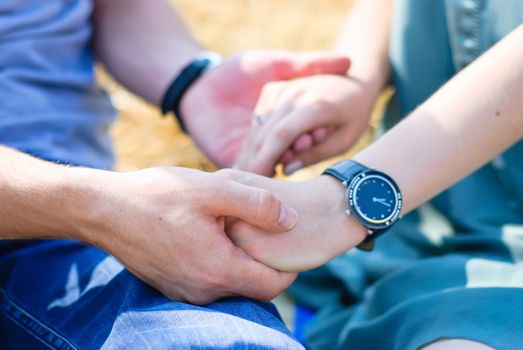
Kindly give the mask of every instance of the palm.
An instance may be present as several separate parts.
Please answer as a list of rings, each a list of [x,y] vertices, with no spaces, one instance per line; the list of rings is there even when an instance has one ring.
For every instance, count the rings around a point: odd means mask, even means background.
[[[182,101],[181,106],[187,128],[195,141],[208,157],[218,165],[224,167],[230,167],[234,163],[250,124],[253,111],[264,84],[272,81],[285,80],[301,76],[329,72],[333,74],[344,74],[348,68],[348,60],[342,56],[331,54],[320,55],[294,54],[283,52],[257,51],[236,55],[226,60],[216,68],[206,74],[192,86]]]

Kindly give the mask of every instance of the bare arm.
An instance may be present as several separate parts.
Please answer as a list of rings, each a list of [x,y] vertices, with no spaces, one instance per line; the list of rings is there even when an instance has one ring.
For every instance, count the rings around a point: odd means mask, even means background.
[[[373,144],[358,154],[355,159],[367,165],[375,167],[392,175],[397,181],[404,194],[405,211],[411,210],[472,172],[505,150],[523,137],[523,26],[520,26],[448,83],[402,122]]]
[[[184,65],[198,54],[202,49],[189,32],[181,18],[166,0],[145,1],[141,0],[96,0],[94,8],[94,47],[98,58],[113,76],[131,91],[158,106],[169,84]]]
[[[518,141],[523,137],[523,24],[456,76],[402,122],[389,131],[380,139],[356,155],[354,159],[365,165],[386,172],[396,180],[403,193],[404,213],[413,209],[469,174]],[[346,207],[345,188],[340,182],[328,176],[321,176],[312,180],[292,183],[243,174],[243,182],[269,189],[287,203],[298,210],[300,219],[296,227],[288,233],[280,235],[270,235],[241,223],[231,229],[231,236],[235,242],[259,260],[283,270],[293,271],[310,269],[327,261],[360,243],[365,238],[365,229],[352,217],[348,219],[343,211]]]
[[[39,160],[6,147],[0,146],[0,200],[2,207],[0,214],[0,239],[60,238],[82,238],[78,229],[83,221],[79,212],[83,182],[74,183],[74,171],[70,168]]]
[[[384,86],[388,80],[390,75],[390,67],[388,58],[389,40],[393,11],[394,0],[359,0],[354,6],[348,17],[341,35],[337,44],[337,50],[351,58],[351,70],[349,75],[361,81],[371,85],[374,91],[379,92]]]
[[[114,255],[133,273],[171,298],[199,303],[207,303],[219,297],[241,295],[259,299],[271,299],[292,282],[294,275],[278,272],[257,262],[230,241],[224,233],[224,216],[238,217],[266,227],[270,231],[284,231],[295,225],[297,219],[295,212],[282,204],[268,191],[240,184],[223,173],[206,173],[190,169],[176,168],[154,168],[126,173],[63,166],[40,160],[0,145],[0,239],[47,239],[60,238],[77,239],[98,247]]]

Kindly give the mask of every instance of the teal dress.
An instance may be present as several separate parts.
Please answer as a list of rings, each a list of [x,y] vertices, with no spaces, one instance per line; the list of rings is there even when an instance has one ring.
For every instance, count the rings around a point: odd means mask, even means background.
[[[482,168],[445,191],[404,218],[388,233],[379,239],[375,250],[370,253],[354,249],[319,268],[300,275],[291,290],[297,301],[318,311],[308,326],[306,332],[308,347],[315,349],[416,349],[442,338],[463,338],[485,343],[497,349],[523,349],[523,142],[520,142]],[[386,111],[383,127],[388,129],[408,114],[447,81],[523,21],[523,0],[397,0],[390,46],[390,55],[395,93]],[[446,169],[427,169],[425,176],[438,176]],[[464,96],[463,103],[475,103]]]

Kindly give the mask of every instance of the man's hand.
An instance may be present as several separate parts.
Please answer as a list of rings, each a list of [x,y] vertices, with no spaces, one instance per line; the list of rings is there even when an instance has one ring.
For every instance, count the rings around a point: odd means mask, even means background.
[[[78,208],[83,213],[89,213],[89,218],[80,225],[81,237],[87,242],[100,247],[115,256],[134,274],[172,299],[183,300],[198,304],[205,304],[222,297],[240,295],[256,299],[269,300],[286,288],[295,278],[295,274],[279,272],[254,260],[244,251],[233,244],[224,232],[224,217],[228,216],[243,220],[272,233],[283,232],[293,227],[297,219],[296,212],[283,204],[268,191],[242,184],[230,178],[226,172],[206,173],[189,169],[165,167],[126,173],[103,172],[95,170],[78,169],[79,177],[88,190],[82,190],[83,203],[89,203],[87,208]]]
[[[294,53],[282,51],[253,51],[239,54],[231,57],[218,66],[201,77],[186,93],[181,102],[181,110],[189,133],[202,150],[206,153],[208,157],[221,167],[230,167],[235,163],[240,147],[252,121],[253,112],[263,87],[270,82],[286,80],[317,74],[345,74],[349,68],[350,62],[345,56],[333,53]]]
[[[265,116],[268,120],[265,125],[253,124],[238,156],[237,168],[267,176],[272,174],[277,163],[283,163],[285,172],[289,174],[303,167],[345,152],[357,141],[367,127],[371,112],[379,92],[365,83],[350,77],[330,75],[321,75],[294,80],[269,83],[264,88],[255,110],[256,114]]]
[[[319,266],[362,242],[366,235],[366,229],[353,218],[348,217],[344,212],[347,206],[345,198],[345,189],[343,185],[329,176],[323,176],[307,181],[297,182],[281,181],[233,170],[227,170],[232,178],[239,182],[249,185],[267,189],[297,210],[299,218],[297,225],[291,231],[278,233],[268,232],[239,221],[227,222],[226,232],[235,244],[241,247],[256,260],[282,271],[303,271]]]

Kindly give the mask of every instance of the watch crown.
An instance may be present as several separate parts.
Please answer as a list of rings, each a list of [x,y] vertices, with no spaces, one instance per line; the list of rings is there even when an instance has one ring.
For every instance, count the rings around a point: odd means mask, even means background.
[[[350,209],[346,209],[345,212],[347,216],[351,216],[352,215]]]

